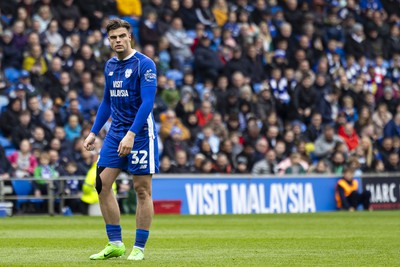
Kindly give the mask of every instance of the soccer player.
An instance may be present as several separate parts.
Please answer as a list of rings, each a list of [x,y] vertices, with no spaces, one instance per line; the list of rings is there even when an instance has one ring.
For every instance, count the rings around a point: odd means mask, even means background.
[[[134,50],[131,46],[131,28],[129,23],[120,19],[112,19],[106,27],[110,45],[116,56],[107,61],[104,72],[105,78],[105,88],[104,97],[100,106],[91,132],[85,140],[83,145],[86,150],[93,150],[96,136],[111,115],[112,123],[103,143],[97,165],[96,184],[96,189],[99,195],[100,206],[105,223],[109,242],[101,252],[90,256],[91,260],[103,260],[124,255],[126,250],[121,238],[120,213],[118,204],[112,189],[112,185],[121,171],[126,170],[133,174],[134,187],[138,199],[136,215],[136,237],[134,247],[127,260],[144,260],[144,248],[149,235],[149,230],[154,212],[151,194],[151,183],[152,175],[158,172],[158,154],[156,134],[152,112],[157,84],[156,70],[154,62],[144,55]]]

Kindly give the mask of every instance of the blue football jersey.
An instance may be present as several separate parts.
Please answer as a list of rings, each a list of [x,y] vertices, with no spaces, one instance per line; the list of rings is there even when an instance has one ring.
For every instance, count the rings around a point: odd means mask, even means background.
[[[137,118],[145,123],[139,128],[133,130],[133,124],[137,115],[139,108],[142,104],[143,94],[155,94],[155,89],[157,86],[157,81],[156,68],[154,63],[151,59],[136,50],[133,54],[122,60],[118,60],[115,56],[107,61],[104,72],[105,78],[105,97],[109,97],[110,101],[111,115],[112,123],[108,134],[119,139],[124,137],[128,130],[135,131],[137,138],[144,137],[155,137],[156,135],[154,124],[154,120],[152,112],[145,118]]]

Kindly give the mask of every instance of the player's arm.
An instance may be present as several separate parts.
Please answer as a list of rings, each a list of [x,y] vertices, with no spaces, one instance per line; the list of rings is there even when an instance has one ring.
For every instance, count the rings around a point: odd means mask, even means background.
[[[140,132],[146,122],[149,115],[153,109],[157,86],[156,68],[154,62],[150,60],[144,62],[140,67],[140,93],[142,102],[139,108],[133,123],[128,132],[124,138],[121,142],[118,151],[120,156],[125,156],[129,154],[133,146],[134,138],[136,134]]]
[[[105,84],[103,100],[102,101],[97,112],[96,118],[91,130],[90,134],[88,136],[85,140],[83,145],[86,150],[90,150],[90,151],[94,149],[94,144],[96,135],[97,135],[107,121],[110,116],[111,112],[111,107],[110,94],[109,89],[108,91]]]

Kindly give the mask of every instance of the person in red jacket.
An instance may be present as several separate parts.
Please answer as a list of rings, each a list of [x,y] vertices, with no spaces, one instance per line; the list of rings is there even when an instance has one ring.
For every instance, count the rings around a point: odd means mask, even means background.
[[[213,116],[212,110],[212,106],[211,102],[207,101],[203,101],[201,107],[201,108],[196,111],[196,115],[198,119],[198,124],[200,127],[205,126],[209,122],[212,120]]]
[[[349,151],[352,151],[358,146],[359,142],[359,138],[354,127],[353,123],[349,122],[348,122],[343,125],[339,127],[338,131],[338,135],[343,138],[349,149]]]
[[[338,209],[342,209],[347,210],[351,212],[357,210],[357,207],[362,203],[364,210],[371,210],[370,204],[370,200],[371,194],[369,191],[363,191],[361,194],[358,190],[358,181],[354,179],[354,171],[351,167],[346,167],[343,172],[343,176],[338,182],[336,188],[335,197]]]

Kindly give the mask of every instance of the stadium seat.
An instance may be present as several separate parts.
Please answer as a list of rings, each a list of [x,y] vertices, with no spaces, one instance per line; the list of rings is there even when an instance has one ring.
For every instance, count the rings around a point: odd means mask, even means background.
[[[25,180],[12,180],[12,185],[16,196],[21,197],[29,196],[33,194],[33,187],[31,181]],[[16,207],[18,211],[24,211],[20,208],[22,208],[22,204],[27,203],[31,203],[40,204],[44,202],[44,200],[40,199],[31,200],[27,199],[17,199],[16,202]]]

